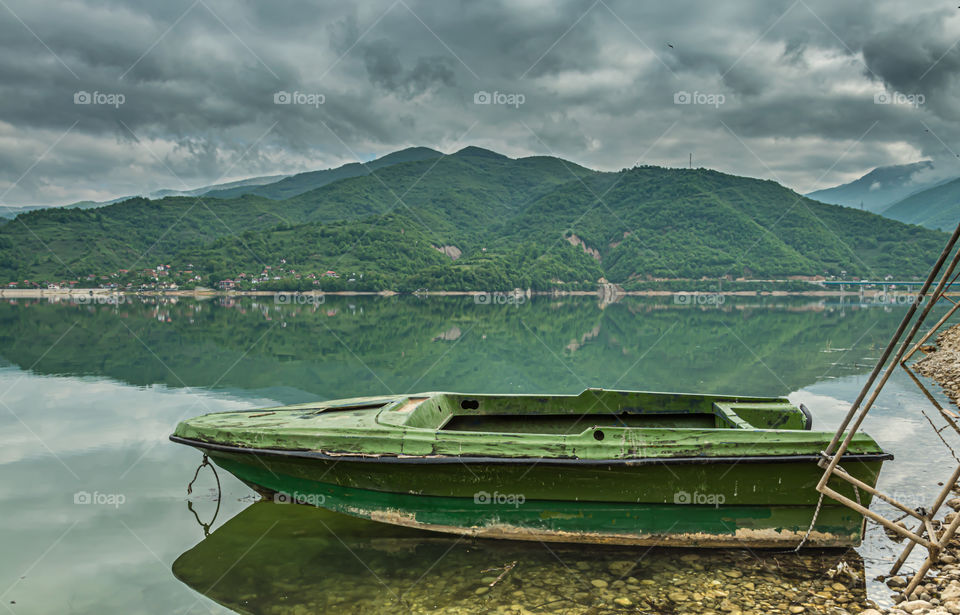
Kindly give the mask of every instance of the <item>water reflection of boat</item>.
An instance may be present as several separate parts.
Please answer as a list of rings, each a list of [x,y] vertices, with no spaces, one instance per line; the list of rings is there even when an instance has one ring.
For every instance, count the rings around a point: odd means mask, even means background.
[[[477,537],[559,542],[634,545],[783,547],[788,546],[836,547],[860,544],[864,517],[832,500],[819,504],[814,486],[822,475],[817,462],[832,433],[811,431],[811,416],[784,398],[729,397],[589,389],[575,396],[429,394],[355,399],[249,411],[217,413],[182,421],[171,439],[201,449],[217,463],[262,493],[386,523]],[[875,485],[882,462],[890,458],[869,436],[858,434],[845,461],[845,470],[868,485]],[[851,485],[838,479],[833,487],[869,505],[869,494],[855,494]]]
[[[806,605],[808,613],[865,599],[863,562],[855,551],[812,551],[803,554],[705,550],[674,551],[669,549],[599,546],[587,550],[573,545],[502,541],[484,541],[369,522],[317,508],[261,502],[253,504],[182,555],[173,564],[173,574],[183,583],[229,609],[251,615],[298,615],[310,613],[492,612],[518,605],[533,613],[561,609],[572,614],[637,609],[650,612],[700,612],[705,610],[789,612],[789,606]]]

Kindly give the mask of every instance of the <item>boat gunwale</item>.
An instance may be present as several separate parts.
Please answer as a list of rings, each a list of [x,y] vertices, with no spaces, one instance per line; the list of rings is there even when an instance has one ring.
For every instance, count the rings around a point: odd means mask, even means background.
[[[342,461],[418,464],[479,464],[502,465],[626,465],[631,466],[661,464],[668,465],[742,463],[786,463],[808,461],[818,462],[824,457],[814,454],[780,455],[658,457],[597,459],[570,457],[532,457],[416,455],[336,453],[303,449],[258,448],[216,443],[174,435],[168,436],[171,441],[201,449],[242,454]],[[852,462],[889,461],[894,459],[894,454],[883,451],[878,453],[861,453],[845,455],[845,459]]]

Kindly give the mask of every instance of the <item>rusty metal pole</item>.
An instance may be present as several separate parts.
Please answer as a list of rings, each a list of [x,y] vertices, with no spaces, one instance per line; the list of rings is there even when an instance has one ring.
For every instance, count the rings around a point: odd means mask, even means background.
[[[866,415],[888,380],[933,306],[933,301],[928,301],[926,305],[903,342],[892,363],[886,368],[879,382],[864,406],[859,408],[863,398],[872,386],[875,375],[886,363],[889,353],[899,340],[916,311],[918,305],[926,295],[932,282],[936,277],[960,236],[960,225],[959,223],[920,291],[917,301],[913,303],[897,331],[875,367],[870,380],[864,386],[825,452],[828,456],[832,455],[823,475],[816,489],[822,492],[839,461],[841,456],[845,453]],[[933,296],[938,296],[947,282],[950,275],[960,260],[960,250],[958,250],[936,288]],[[843,433],[855,416],[853,425],[836,451],[833,450]]]
[[[844,431],[850,423],[896,345],[905,330],[916,312],[919,301],[912,303],[907,313],[902,320],[895,334],[891,339],[841,424],[825,452],[829,455],[832,454]],[[918,296],[923,299],[929,289],[960,236],[960,224],[958,224],[923,285]]]
[[[931,516],[935,515],[947,498],[953,485],[960,479],[960,465],[958,465],[948,481],[944,483],[944,486],[934,504],[930,513]],[[918,543],[911,541],[905,547],[900,556],[890,570],[890,574],[895,576],[909,556],[913,549]],[[936,540],[936,536],[930,536],[930,540]]]

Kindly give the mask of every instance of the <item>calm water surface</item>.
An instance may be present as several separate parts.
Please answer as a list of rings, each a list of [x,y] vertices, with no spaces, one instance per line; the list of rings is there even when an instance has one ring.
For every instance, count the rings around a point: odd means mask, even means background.
[[[906,308],[835,299],[729,298],[720,306],[691,307],[663,299],[629,299],[601,307],[593,298],[539,299],[507,304],[478,304],[470,297],[327,297],[323,303],[277,303],[271,298],[191,300],[127,300],[117,304],[9,300],[0,307],[0,603],[10,613],[304,613],[484,612],[525,613],[688,612],[694,598],[728,612],[785,612],[793,603],[848,604],[865,596],[882,603],[889,595],[874,579],[900,550],[877,527],[869,527],[865,545],[857,550],[808,553],[801,557],[785,553],[608,548],[467,540],[364,522],[303,507],[260,502],[243,484],[221,471],[222,498],[208,469],[201,471],[191,496],[185,490],[200,460],[199,453],[166,440],[178,420],[201,413],[360,395],[433,390],[517,393],[576,393],[589,386],[747,395],[785,395],[810,407],[818,430],[836,427]],[[866,430],[898,458],[885,466],[880,487],[917,506],[928,503],[951,468],[951,452],[937,441],[921,410],[927,408],[919,391],[902,372],[895,377],[866,422]],[[203,526],[216,514],[208,539]]]

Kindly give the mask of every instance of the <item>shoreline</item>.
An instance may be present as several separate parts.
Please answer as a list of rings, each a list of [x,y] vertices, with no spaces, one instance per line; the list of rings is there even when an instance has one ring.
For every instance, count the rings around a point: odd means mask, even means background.
[[[855,292],[835,290],[788,291],[778,290],[742,290],[736,291],[670,290],[619,291],[613,292],[605,290],[585,291],[526,291],[517,293],[513,291],[442,291],[402,292],[387,290],[375,291],[224,291],[211,289],[197,290],[165,290],[133,291],[97,288],[69,289],[6,289],[0,289],[0,298],[43,298],[89,296],[96,296],[193,297],[230,297],[292,295],[313,296],[375,296],[386,297],[402,295],[419,296],[473,296],[492,295],[508,297],[530,296],[557,297],[579,296],[610,297],[638,296],[647,297],[685,295],[744,297],[766,296],[779,297],[795,296],[804,297],[830,297],[851,296],[874,297],[885,295],[885,291],[873,289]],[[960,296],[959,293],[944,293],[948,296]]]
[[[864,610],[860,615],[952,615],[960,613],[960,536],[955,535],[917,588],[909,596],[902,593],[913,575],[905,572],[885,579],[885,584],[895,593],[893,606],[874,610]],[[924,356],[913,364],[914,370],[920,375],[930,379],[938,385],[955,406],[960,398],[960,324],[956,324],[939,332],[935,339],[920,348]],[[952,497],[945,502],[946,513],[940,521],[934,521],[934,527],[939,536],[943,526],[950,523],[960,512],[960,498]],[[954,494],[960,493],[960,484],[955,484],[952,490]]]

